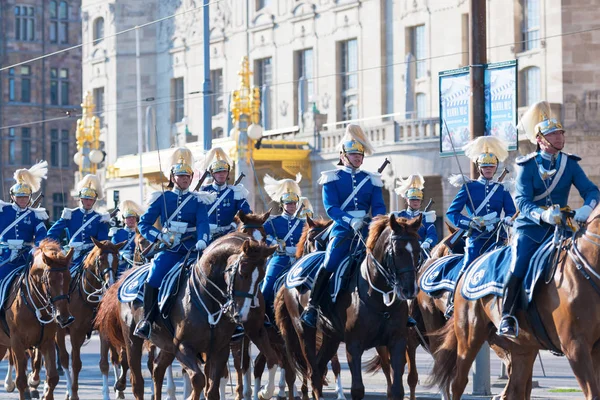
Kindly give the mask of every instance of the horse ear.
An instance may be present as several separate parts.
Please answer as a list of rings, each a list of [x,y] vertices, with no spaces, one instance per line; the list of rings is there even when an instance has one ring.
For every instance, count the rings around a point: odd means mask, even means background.
[[[325,226],[327,228],[331,225],[332,225],[334,221],[333,220],[329,220]]]
[[[241,249],[244,254],[248,254],[247,253],[250,247],[250,240],[248,239],[243,242]]]
[[[91,237],[92,241],[96,247],[101,247],[102,245],[102,243],[94,238],[95,237]]]
[[[408,222],[407,227],[410,230],[414,231],[418,231],[418,230],[422,224],[422,214],[419,214],[418,217],[414,218]]]
[[[449,224],[447,223],[449,222],[445,222],[445,224],[448,229],[450,233],[451,234],[455,233],[458,229],[454,227]]]
[[[274,245],[276,246],[270,246],[265,249],[263,253],[264,257],[267,258],[274,254],[278,247],[278,246]]]
[[[400,228],[400,226],[396,217],[394,213],[390,213],[389,218],[389,224],[390,228],[393,232],[397,232]]]
[[[116,245],[116,250],[118,251],[124,247],[127,243],[126,239],[125,241],[121,242],[117,244]]]
[[[66,255],[66,259],[68,263],[70,263],[74,253],[74,248],[71,247],[67,254]]]
[[[306,222],[310,228],[314,228],[315,227],[315,223],[314,222],[310,217],[310,216],[307,215],[306,218]]]
[[[271,207],[270,209],[261,216],[261,219],[263,224],[267,221],[270,216],[272,209]]]
[[[45,265],[49,265],[51,263],[52,259],[45,254],[47,253],[42,252],[42,260]]]
[[[239,219],[241,222],[245,223],[246,215],[244,211],[240,209],[236,214],[236,216],[235,217]]]

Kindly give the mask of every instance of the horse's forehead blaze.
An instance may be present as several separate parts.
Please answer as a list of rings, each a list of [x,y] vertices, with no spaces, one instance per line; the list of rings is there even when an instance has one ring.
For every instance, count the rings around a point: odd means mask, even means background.
[[[407,242],[405,248],[409,253],[412,253],[413,252],[413,248],[411,243],[409,242]]]

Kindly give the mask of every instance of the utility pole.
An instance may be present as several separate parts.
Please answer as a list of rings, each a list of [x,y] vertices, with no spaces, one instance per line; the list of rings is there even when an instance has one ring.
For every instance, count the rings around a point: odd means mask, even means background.
[[[204,69],[203,98],[203,131],[203,146],[205,151],[209,151],[212,146],[212,117],[211,106],[214,94],[211,89],[210,74],[210,24],[209,12],[210,0],[204,0],[203,5],[203,36],[204,40],[203,47]]]
[[[470,0],[469,27],[470,59],[470,82],[471,92],[469,128],[470,127],[471,140],[484,135],[485,117],[484,69],[487,62],[486,11],[486,0]],[[476,357],[473,375],[473,395],[491,395],[490,372],[490,349],[486,341]],[[471,162],[471,170],[470,174],[472,179],[477,179],[479,174],[475,164]]]

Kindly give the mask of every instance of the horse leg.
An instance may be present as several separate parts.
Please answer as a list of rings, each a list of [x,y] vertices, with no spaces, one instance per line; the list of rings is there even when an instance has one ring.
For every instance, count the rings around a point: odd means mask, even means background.
[[[337,353],[331,358],[331,367],[335,377],[336,382],[336,386],[337,400],[346,400],[343,389],[341,378],[341,367]]]
[[[5,349],[5,354],[8,349],[8,357],[9,365],[7,369],[7,374],[5,378],[4,385],[5,391],[9,393],[11,393],[15,390],[16,386],[14,380],[13,381],[14,364],[13,355],[11,350],[6,348],[7,347],[1,347]]]
[[[184,386],[183,391],[183,398],[186,399],[191,395],[192,390],[190,377],[185,368],[182,368],[182,377]]]
[[[455,376],[452,385],[452,399],[459,400],[464,392],[466,386],[468,382],[468,378],[472,364],[477,354],[487,337],[487,333],[486,328],[483,323],[484,316],[470,317],[457,315],[458,306],[457,304],[455,310],[453,333],[456,337],[457,341],[457,356],[456,361]],[[473,324],[469,325],[469,320],[475,320]]]
[[[269,380],[267,386],[261,390],[259,395],[264,399],[267,400],[273,396],[275,387],[275,382],[274,382],[278,364],[278,357],[270,342],[267,329],[262,325],[258,331],[259,332],[249,332],[248,334],[250,338],[260,351],[260,354],[265,358],[267,366],[269,370]],[[262,369],[258,375],[255,371],[255,378],[258,377],[260,385],[260,377],[262,374]]]
[[[61,363],[61,368],[63,369],[66,382],[67,399],[71,399],[72,393],[72,383],[71,379],[72,377],[71,372],[69,366],[69,355],[67,351],[65,340],[65,330],[58,328],[55,337],[55,352],[57,355],[57,361]]]
[[[44,400],[54,400],[54,390],[58,383],[59,379],[58,373],[56,367],[56,354],[54,337],[46,340],[44,344],[40,348],[41,352],[43,355],[45,361],[46,377],[45,387],[44,394]]]
[[[242,367],[243,373],[243,396],[244,400],[251,400],[252,396],[251,375],[250,361],[251,359],[251,343],[249,338],[246,335],[243,339]]]
[[[348,363],[352,378],[351,389],[351,395],[353,400],[363,399],[364,397],[365,388],[362,379],[361,360],[364,350],[361,344],[358,340],[353,340],[353,341],[346,343],[346,347]],[[313,391],[315,390],[313,386]]]
[[[280,368],[280,377],[278,385],[278,392],[277,396],[278,400],[282,400],[285,399],[286,395],[285,389],[286,385],[285,376],[285,372],[284,368]]]
[[[592,349],[585,343],[574,337],[570,337],[566,339],[561,338],[565,355],[568,359],[574,374],[587,400],[596,400],[600,398],[600,392],[598,383],[596,379],[591,352]]]
[[[78,385],[79,375],[82,367],[81,356],[81,348],[85,339],[85,333],[81,334],[82,333],[72,330],[70,335],[72,347],[71,356],[72,360],[72,393],[71,400],[79,400],[78,391]]]
[[[124,399],[124,392],[126,388],[127,380],[127,373],[129,370],[129,365],[128,361],[126,348],[123,348],[118,351],[118,359],[121,367],[120,370],[120,374],[118,378],[115,382],[114,389],[117,392],[120,399]],[[116,369],[117,362],[112,361]],[[117,357],[117,354],[113,354],[113,357]],[[117,352],[114,348],[112,351]]]
[[[221,382],[222,372],[226,367],[228,356],[228,351],[216,351],[212,354],[210,363],[212,364],[209,369],[208,377],[208,389],[206,394],[207,400],[219,400],[220,380]]]
[[[27,369],[27,359],[26,355],[25,350],[22,345],[15,340],[11,340],[11,352],[12,352],[16,370],[16,385],[19,391],[20,399],[22,400],[31,398],[29,388],[27,384],[26,367]]]
[[[263,389],[261,386],[261,378],[265,368],[266,360],[263,353],[260,351],[254,361],[254,375],[253,396],[253,400],[259,400],[259,396],[262,395]]]
[[[503,398],[512,399],[526,399],[530,397],[531,391],[531,384],[533,371],[533,367],[537,354],[537,350],[532,350],[528,352],[526,350],[522,353],[511,352],[512,367],[509,373],[509,380],[503,392]]]
[[[102,396],[103,400],[110,400],[110,394],[108,381],[109,365],[108,356],[109,358],[109,346],[106,340],[100,334],[100,355],[99,368],[101,372],[102,376]],[[117,377],[115,373],[115,382]]]
[[[173,358],[166,368],[167,384],[167,396],[169,400],[176,400],[176,385],[175,385],[173,372],[172,363],[174,359],[174,355]]]
[[[197,356],[196,357],[197,352],[185,342],[181,342],[178,347],[175,357],[180,361],[188,374],[192,385],[192,391],[190,395],[186,400],[199,400],[206,382],[205,377],[198,365]],[[223,357],[227,359],[229,352],[225,351],[213,351],[213,354],[217,354],[217,357]],[[205,371],[209,371],[210,374],[214,373],[212,366],[209,366],[210,361],[205,367]],[[221,374],[222,372],[222,368],[216,373]],[[225,355],[220,354],[218,353],[224,353]]]
[[[131,369],[130,374],[133,395],[136,400],[142,400],[144,397],[144,379],[141,370],[141,365],[143,340],[134,335],[124,335],[129,332],[127,329],[123,329],[123,333],[125,338],[125,343],[127,355],[127,362]]]
[[[408,337],[406,349],[406,360],[408,364],[408,373],[407,382],[409,386],[410,390],[410,400],[416,400],[416,387],[418,383],[418,373],[416,365],[416,352],[418,345],[418,341],[414,332],[412,330],[408,333]]]
[[[393,373],[391,393],[392,393],[391,399],[398,400],[402,400],[404,397],[404,391],[402,377],[404,373],[406,361],[406,340],[404,337],[400,337],[389,345],[390,357],[390,361]]]
[[[230,346],[234,364],[234,367],[236,371],[236,376],[237,382],[235,392],[235,400],[242,400],[244,387],[242,361],[242,347],[239,342],[234,342]],[[245,338],[241,339],[244,340]],[[225,376],[225,374],[222,375]]]
[[[32,398],[39,398],[39,393],[37,389],[40,383],[40,373],[42,365],[42,358],[41,351],[36,348],[28,351],[30,355],[31,366],[32,370],[28,375],[28,384]]]
[[[172,363],[175,358],[173,354],[161,351],[158,356],[154,361],[152,376],[154,387],[154,400],[162,400],[162,388],[164,380],[164,376],[167,369]]]

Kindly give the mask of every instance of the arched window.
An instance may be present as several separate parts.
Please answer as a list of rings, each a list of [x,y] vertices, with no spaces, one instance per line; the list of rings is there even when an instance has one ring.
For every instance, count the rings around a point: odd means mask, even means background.
[[[520,85],[522,94],[521,99],[521,106],[529,106],[541,100],[541,77],[540,68],[536,67],[530,67],[523,70],[521,74],[522,80],[522,84]]]
[[[98,41],[95,43],[98,43],[103,39],[104,35],[104,19],[101,17],[99,17],[94,20],[93,27],[93,40]]]

